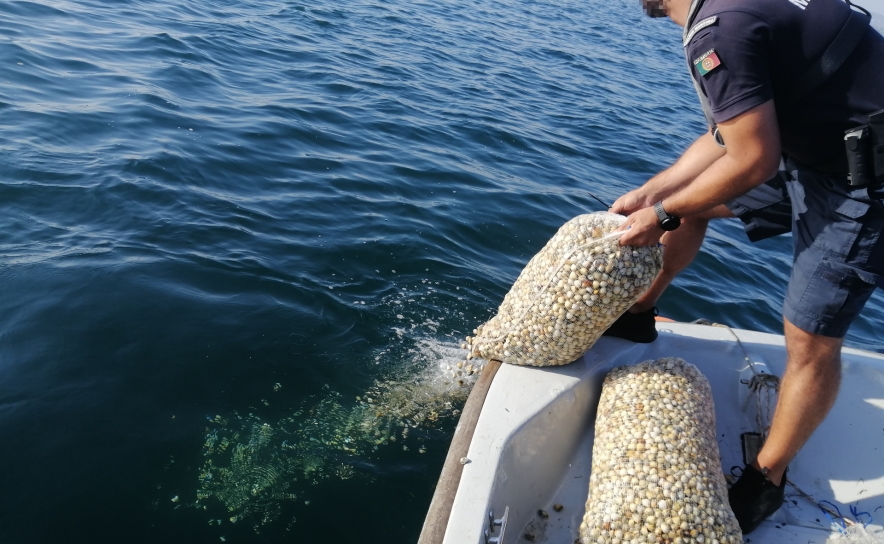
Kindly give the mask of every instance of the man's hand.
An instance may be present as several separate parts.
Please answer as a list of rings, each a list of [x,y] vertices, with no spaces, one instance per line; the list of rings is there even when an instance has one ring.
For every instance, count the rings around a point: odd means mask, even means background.
[[[620,245],[645,246],[652,246],[658,244],[664,232],[659,226],[659,221],[653,207],[646,207],[629,215],[624,223],[617,231],[625,231],[619,241]]]
[[[613,213],[625,215],[629,215],[641,209],[651,206],[656,203],[646,193],[645,187],[641,187],[623,195],[615,201],[610,210]]]
[[[609,211],[625,215],[629,215],[641,209],[652,206],[658,201],[662,200],[687,185],[717,160],[724,155],[725,151],[717,145],[711,133],[707,132],[699,137],[684,153],[675,164],[651,178],[643,186],[628,193],[617,199]]]

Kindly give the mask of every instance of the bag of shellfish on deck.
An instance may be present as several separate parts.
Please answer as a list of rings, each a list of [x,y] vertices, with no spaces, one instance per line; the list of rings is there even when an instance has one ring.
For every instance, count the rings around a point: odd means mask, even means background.
[[[586,352],[597,340],[650,286],[662,266],[662,247],[619,246],[620,232],[615,232],[625,220],[625,216],[604,212],[579,215],[567,222],[529,262],[518,277],[500,306],[496,315],[475,330],[475,337],[466,337],[470,356],[520,365],[543,366],[568,364]]]
[[[721,466],[716,430],[714,400],[709,382],[697,367],[679,358],[670,357],[615,368],[605,377],[596,413],[588,496],[584,518],[579,530],[582,544],[642,542],[696,544],[742,544],[743,540],[739,525],[729,505],[727,486]]]

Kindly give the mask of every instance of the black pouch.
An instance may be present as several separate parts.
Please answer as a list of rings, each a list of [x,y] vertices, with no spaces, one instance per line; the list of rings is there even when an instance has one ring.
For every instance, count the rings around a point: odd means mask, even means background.
[[[884,109],[870,115],[869,126],[873,136],[872,150],[873,160],[873,166],[876,183],[884,185]]]
[[[880,110],[870,115],[868,124],[845,131],[845,145],[849,169],[848,181],[851,186],[862,187],[873,185],[884,184],[884,110]]]

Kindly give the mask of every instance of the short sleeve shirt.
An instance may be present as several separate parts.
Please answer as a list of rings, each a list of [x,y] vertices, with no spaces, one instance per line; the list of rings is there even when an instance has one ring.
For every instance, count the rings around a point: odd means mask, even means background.
[[[821,56],[841,29],[851,10],[842,0],[705,0],[691,24],[706,25],[689,37],[686,53],[692,74],[709,100],[715,122],[725,122],[773,98],[777,112],[783,151],[801,163],[809,166],[844,161],[843,131],[867,122],[869,114],[884,108],[884,38],[870,27],[857,47],[841,67],[819,87],[801,100],[790,99],[791,84]]]

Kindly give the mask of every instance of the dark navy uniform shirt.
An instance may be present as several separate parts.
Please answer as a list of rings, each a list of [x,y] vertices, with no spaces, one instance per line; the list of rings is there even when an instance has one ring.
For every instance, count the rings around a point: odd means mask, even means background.
[[[849,15],[849,7],[841,0],[705,0],[691,25],[706,21],[707,25],[693,35],[686,47],[693,74],[708,97],[715,123],[726,121],[771,99],[775,100],[783,152],[804,165],[827,171],[847,171],[843,137],[845,130],[867,123],[869,114],[884,108],[884,37],[871,27],[843,65],[827,80],[803,99],[796,101],[788,96],[790,84],[819,58],[838,33]],[[712,57],[704,63],[693,64],[705,55]],[[712,67],[703,75],[703,69]]]

